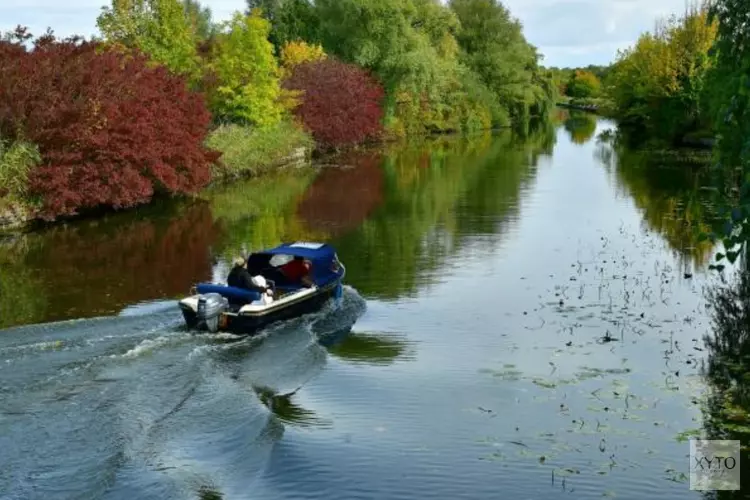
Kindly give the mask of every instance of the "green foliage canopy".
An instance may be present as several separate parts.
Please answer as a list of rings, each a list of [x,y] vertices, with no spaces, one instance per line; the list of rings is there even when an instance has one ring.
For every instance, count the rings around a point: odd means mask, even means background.
[[[97,25],[106,42],[130,48],[136,48],[149,55],[152,60],[165,66],[175,73],[184,75],[193,82],[201,75],[200,62],[197,52],[196,34],[199,24],[190,23],[186,12],[188,8],[178,0],[112,0],[111,6],[102,7],[102,12],[97,19]]]
[[[272,27],[268,38],[278,51],[285,43],[301,40],[315,44],[320,43],[320,21],[317,10],[311,0],[247,0],[247,13],[251,13],[255,9],[260,9],[264,17],[270,21]]]
[[[270,23],[260,15],[258,10],[247,16],[236,12],[231,20],[222,24],[217,35],[209,68],[219,83],[210,97],[210,104],[215,120],[247,124],[262,127],[273,126],[279,123],[284,115],[283,95],[280,84],[280,72],[273,46],[268,40],[270,29]]]
[[[212,12],[210,8],[201,5],[199,1],[195,0],[183,0],[183,6],[185,15],[192,30],[196,37],[200,40],[207,40],[215,33],[215,26],[212,20]]]
[[[712,50],[715,56],[715,65],[708,78],[708,107],[714,120],[718,141],[715,151],[718,162],[716,185],[719,189],[720,200],[725,222],[721,232],[713,236],[723,239],[724,252],[719,255],[718,262],[725,257],[732,263],[739,256],[750,237],[750,27],[747,20],[747,2],[732,0],[716,0],[710,13],[711,19],[717,23],[718,31],[716,40]]]
[[[705,91],[705,81],[712,64],[708,54],[716,35],[716,24],[708,22],[707,7],[691,8],[682,18],[673,17],[659,24],[654,32],[643,34],[633,47],[620,53],[609,77],[609,90],[623,122],[627,125],[641,129],[649,135],[660,136],[670,140],[679,140],[686,132],[708,125],[708,117],[702,113],[702,97]]]
[[[456,14],[461,24],[457,39],[462,50],[462,56],[468,67],[480,75],[485,84],[496,94],[515,122],[526,122],[532,115],[546,115],[550,110],[556,96],[556,91],[550,74],[542,69],[539,64],[541,58],[535,47],[527,42],[523,34],[521,23],[511,17],[509,10],[496,0],[450,0],[449,5]]]
[[[583,70],[578,70],[571,74],[566,87],[566,92],[568,96],[576,98],[589,98],[598,96],[601,91],[601,83],[598,77],[593,73]]]

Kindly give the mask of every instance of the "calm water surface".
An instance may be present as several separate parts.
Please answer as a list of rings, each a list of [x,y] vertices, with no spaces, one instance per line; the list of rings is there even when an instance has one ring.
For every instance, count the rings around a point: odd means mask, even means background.
[[[506,134],[470,139],[448,139],[337,158],[337,167],[298,170],[215,190],[196,203],[173,204],[3,239],[0,246],[0,446],[0,497],[10,499],[417,499],[697,498],[687,484],[689,447],[680,437],[702,426],[698,364],[704,355],[701,339],[709,327],[701,288],[714,279],[706,269],[713,249],[693,236],[711,214],[697,167],[614,148],[595,137],[614,124],[583,115],[522,139]],[[336,246],[349,271],[343,305],[271,328],[255,339],[185,332],[176,302],[195,281],[224,278],[233,255],[295,239],[327,240]]]

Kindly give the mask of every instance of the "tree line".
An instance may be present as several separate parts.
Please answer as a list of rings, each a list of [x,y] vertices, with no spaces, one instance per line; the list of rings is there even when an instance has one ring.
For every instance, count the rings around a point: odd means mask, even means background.
[[[621,127],[635,136],[638,141],[660,141],[670,145],[688,144],[690,139],[707,139],[713,144],[714,160],[712,187],[719,217],[715,230],[702,234],[701,238],[723,243],[724,250],[716,255],[716,267],[723,269],[722,260],[736,261],[750,235],[750,93],[750,27],[747,22],[747,4],[733,0],[715,0],[691,5],[679,16],[675,15],[658,21],[653,31],[643,33],[632,47],[620,52],[610,71],[604,87],[615,103]]]
[[[339,148],[375,140],[434,133],[471,132],[499,127],[526,126],[530,120],[547,117],[558,95],[550,72],[542,67],[540,53],[525,39],[520,22],[497,0],[349,0],[247,0],[247,9],[220,23],[213,20],[211,11],[196,0],[112,0],[97,17],[98,35],[87,40],[82,37],[56,38],[51,30],[36,39],[22,26],[0,38],[0,212],[13,206],[34,217],[53,219],[100,207],[126,208],[149,202],[156,195],[194,194],[216,179],[259,170],[301,146]]]
[[[725,249],[716,256],[717,261],[727,260],[734,262],[742,252],[750,234],[750,27],[747,21],[747,2],[734,0],[714,0],[691,4],[682,14],[657,20],[654,29],[643,33],[631,47],[618,52],[614,62],[607,67],[593,66],[582,68],[550,68],[555,84],[563,96],[582,99],[600,98],[610,101],[622,135],[628,137],[630,144],[666,146],[703,144],[712,146],[715,159],[711,184],[720,220],[715,230],[702,234],[700,238],[722,243]]]

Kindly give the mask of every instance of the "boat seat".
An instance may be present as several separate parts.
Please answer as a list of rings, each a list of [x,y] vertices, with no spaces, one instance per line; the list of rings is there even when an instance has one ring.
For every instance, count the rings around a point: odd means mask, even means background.
[[[243,305],[248,304],[256,300],[260,299],[261,295],[258,291],[244,289],[230,286],[211,283],[201,283],[196,286],[196,291],[201,294],[217,293],[228,299],[231,304],[238,304]]]

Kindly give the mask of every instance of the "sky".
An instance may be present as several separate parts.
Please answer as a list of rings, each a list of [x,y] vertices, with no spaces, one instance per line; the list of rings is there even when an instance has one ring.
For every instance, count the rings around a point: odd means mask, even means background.
[[[623,49],[633,44],[641,32],[653,29],[654,23],[659,17],[684,12],[685,0],[503,0],[514,16],[521,20],[527,40],[539,48],[544,57],[544,66],[578,67],[594,64],[606,65],[614,59],[618,49]],[[29,27],[32,34],[43,34],[49,26],[61,37],[78,34],[88,37],[97,34],[96,19],[103,5],[109,4],[108,0],[0,0],[0,31],[10,30],[19,24]],[[202,4],[211,7],[215,20],[226,20],[236,10],[245,10],[245,0],[202,0]]]

